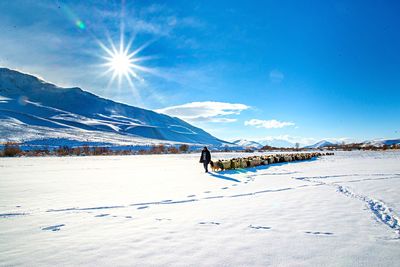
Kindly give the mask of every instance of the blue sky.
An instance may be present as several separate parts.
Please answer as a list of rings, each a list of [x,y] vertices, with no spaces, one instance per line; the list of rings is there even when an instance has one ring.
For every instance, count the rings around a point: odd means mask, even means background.
[[[0,1],[0,65],[38,75],[51,82],[64,86],[77,86],[106,98],[180,117],[222,139],[245,138],[255,140],[280,139],[307,144],[323,139],[360,140],[379,138],[400,138],[400,35],[398,31],[400,4],[396,1],[167,1]],[[132,79],[132,85],[126,79],[110,81],[112,73],[105,74],[106,53],[99,44],[110,47],[109,39],[118,46],[122,29],[125,43],[133,39],[130,51],[143,47],[134,57],[146,60],[137,63],[143,67],[135,70],[140,79]]]

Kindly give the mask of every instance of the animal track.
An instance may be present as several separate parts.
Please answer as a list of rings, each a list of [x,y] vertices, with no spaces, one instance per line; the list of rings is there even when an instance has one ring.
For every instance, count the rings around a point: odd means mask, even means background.
[[[391,208],[387,207],[385,203],[381,201],[373,199],[363,195],[357,194],[351,191],[347,188],[339,185],[337,188],[338,191],[346,196],[351,197],[357,199],[366,203],[369,209],[376,217],[380,221],[386,225],[394,230],[400,237],[400,224],[399,226],[400,219],[393,213]]]
[[[271,227],[261,226],[256,226],[250,225],[247,227],[254,229],[268,230],[272,228]]]
[[[173,219],[165,218],[157,218],[154,220],[161,221],[170,221]]]
[[[315,232],[307,231],[305,233],[309,234],[318,235],[333,235],[333,233],[329,232],[317,232],[319,231]]]
[[[391,208],[387,206],[384,202],[369,197],[364,195],[358,194],[352,191],[347,187],[338,184],[339,182],[332,183],[328,183],[320,181],[314,179],[323,179],[340,177],[363,176],[362,174],[352,174],[350,175],[339,175],[325,176],[303,177],[293,177],[294,179],[317,183],[320,185],[324,185],[334,187],[336,187],[337,191],[345,196],[360,200],[365,203],[369,210],[374,214],[378,221],[393,229],[397,234],[400,238],[400,220],[393,212]],[[364,180],[370,180],[393,179],[398,179],[398,174],[392,174],[397,177],[374,178],[370,178],[354,180],[349,182],[356,182]],[[381,176],[386,174],[369,174],[364,176]]]
[[[210,224],[213,225],[220,225],[220,223],[216,222],[211,222],[213,221],[209,222],[199,222],[199,224],[204,225]]]
[[[20,216],[27,215],[26,213],[2,213],[1,215],[0,213],[0,218],[12,217],[16,216]]]
[[[84,211],[93,210],[110,209],[119,208],[123,208],[126,206],[100,206],[102,207],[97,207],[79,208],[74,208],[56,209],[50,209],[45,212],[55,212],[72,211]]]
[[[58,224],[60,225],[55,225],[42,228],[42,230],[47,231],[58,231],[62,228],[61,227],[65,226],[65,224]]]
[[[95,217],[105,217],[111,215],[109,214],[100,214],[98,215],[93,216]]]
[[[215,199],[224,198],[224,196],[212,196],[208,197],[203,198],[205,199]]]
[[[178,204],[182,203],[193,202],[198,201],[198,199],[190,199],[188,200],[180,200],[168,202],[163,202],[159,204]]]

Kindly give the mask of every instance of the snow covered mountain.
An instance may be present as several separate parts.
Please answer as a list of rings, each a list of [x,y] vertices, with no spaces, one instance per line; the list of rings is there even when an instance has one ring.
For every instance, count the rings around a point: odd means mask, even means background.
[[[13,141],[23,142],[27,144],[56,145],[76,145],[80,144],[99,145],[136,145],[188,143],[193,144],[204,144],[216,146],[229,145],[230,143],[220,140],[201,129],[193,126],[180,119],[151,111],[119,103],[102,98],[78,88],[62,88],[44,81],[34,76],[5,68],[0,68],[0,142]]]
[[[257,149],[263,147],[263,145],[259,143],[254,141],[250,141],[245,139],[240,139],[232,142],[232,143],[242,147],[245,148],[255,148]]]
[[[321,140],[323,141],[320,141],[312,145],[306,146],[303,148],[321,148],[326,147],[338,145],[336,144],[325,140]]]
[[[385,145],[391,146],[392,145],[400,144],[400,139],[376,139],[374,140],[364,141],[363,144],[364,146],[368,146],[370,145],[378,147],[381,147]]]
[[[282,139],[275,138],[273,139],[263,140],[257,141],[264,146],[268,145],[268,146],[280,148],[291,148],[295,147],[295,143],[293,143],[289,141]]]

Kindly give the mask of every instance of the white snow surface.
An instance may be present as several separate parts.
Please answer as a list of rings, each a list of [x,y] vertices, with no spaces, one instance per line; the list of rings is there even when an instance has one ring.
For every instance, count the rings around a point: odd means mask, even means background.
[[[363,142],[363,146],[369,146],[369,145],[381,147],[385,145],[393,145],[400,144],[400,139],[374,139],[376,140],[371,140]]]
[[[240,140],[236,140],[232,141],[232,143],[242,147],[245,148],[249,147],[256,148],[258,149],[263,147],[263,145],[255,141],[251,141],[244,139],[238,139]]]
[[[333,143],[325,140],[321,140],[323,141],[320,141],[312,145],[306,146],[304,147],[307,148],[312,148],[316,149],[317,148],[321,148],[329,146],[333,146],[337,144],[338,143]]]
[[[233,266],[399,266],[400,244],[399,216],[400,212],[400,151],[380,152],[341,152],[314,160],[215,173],[204,173],[197,154],[89,157],[0,158],[0,266]],[[231,158],[250,154],[214,154],[213,158]]]

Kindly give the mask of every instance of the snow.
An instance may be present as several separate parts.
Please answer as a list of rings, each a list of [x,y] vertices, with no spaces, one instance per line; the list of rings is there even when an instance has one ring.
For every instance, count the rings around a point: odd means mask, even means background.
[[[238,139],[240,140],[236,140],[232,141],[232,143],[242,147],[245,148],[249,147],[256,148],[258,149],[263,147],[263,145],[259,143],[254,141],[250,141],[245,139]]]
[[[380,152],[340,152],[311,161],[286,163],[248,169],[204,174],[198,154],[90,157],[0,158],[0,265],[65,266],[90,265],[111,266],[397,266],[400,249],[399,215],[400,211],[400,151]],[[250,154],[213,153],[213,158],[231,158]]]
[[[304,147],[307,148],[321,148],[331,146],[337,145],[336,144],[325,140],[321,140],[323,141],[320,141],[312,145],[306,146]]]
[[[370,146],[370,145],[374,146],[381,147],[385,145],[389,145],[387,146],[393,145],[400,144],[400,139],[376,139],[372,140],[366,141],[363,142],[363,146]]]
[[[24,123],[15,118],[10,118],[6,119],[0,120],[0,142],[4,143],[8,141],[19,142],[23,143],[27,148],[46,147],[56,147],[65,145],[72,146],[92,145],[95,146],[115,146],[119,147],[128,146],[147,146],[160,144],[169,145],[180,144],[176,142],[164,140],[159,140],[130,135],[122,135],[112,132],[104,132],[100,134],[98,131],[90,130],[84,130],[71,127],[72,128],[54,127],[50,128],[45,126],[31,125]]]
[[[0,67],[0,142],[15,141],[34,143],[38,142],[45,145],[64,145],[57,142],[60,138],[74,145],[80,145],[83,136],[87,137],[87,130],[96,136],[107,135],[107,143],[118,147],[125,138],[128,145],[146,145],[172,143],[177,144],[210,145],[218,147],[231,144],[220,140],[201,129],[193,126],[179,119],[152,111],[127,105],[102,98],[78,88],[62,88],[39,79],[37,77]],[[10,120],[17,120],[22,123],[9,125]],[[87,145],[96,145],[100,142],[96,141],[92,142],[86,141]]]
[[[280,137],[276,138],[272,137],[273,138],[270,138],[262,140],[258,140],[256,141],[264,146],[267,145],[273,147],[294,148],[296,144],[285,139],[279,138]]]

